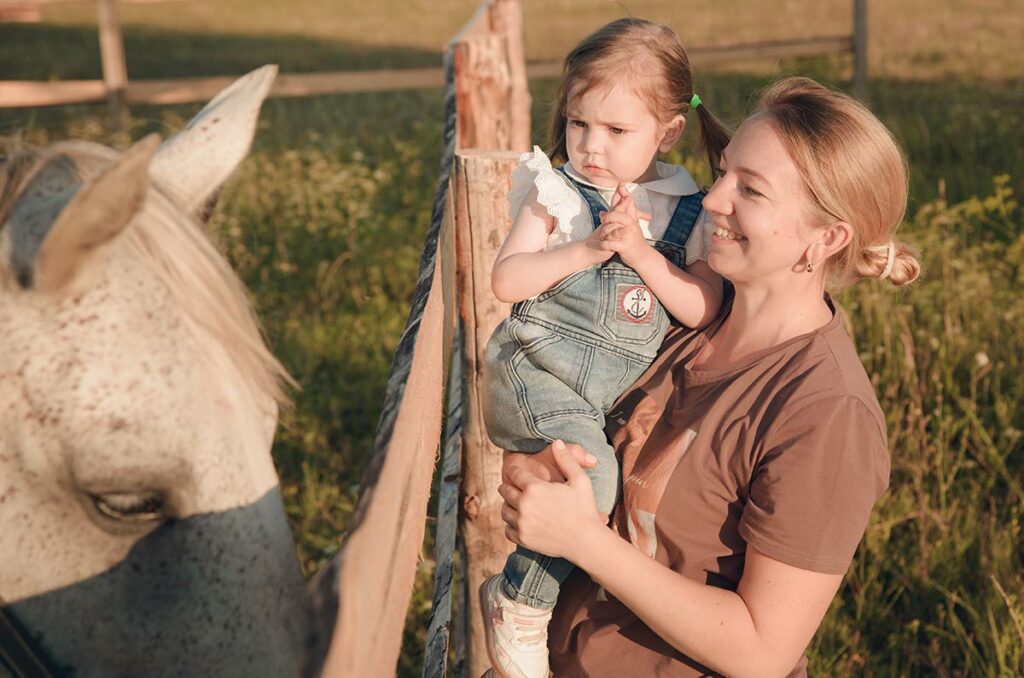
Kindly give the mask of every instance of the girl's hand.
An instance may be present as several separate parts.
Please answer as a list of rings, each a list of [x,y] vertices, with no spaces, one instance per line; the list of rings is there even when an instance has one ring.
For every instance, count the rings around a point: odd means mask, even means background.
[[[651,216],[637,211],[634,200],[621,183],[616,189],[612,209],[601,214],[602,227],[594,233],[600,233],[606,247],[618,253],[626,264],[635,267],[635,262],[644,255],[651,246],[644,237],[639,222],[640,217],[650,220]]]
[[[578,460],[580,447],[574,444],[571,451],[562,441],[555,441],[539,455],[549,452],[559,474],[565,478],[563,482],[553,479],[554,473],[549,469],[552,479],[546,480],[532,471],[540,469],[517,464],[503,469],[504,483],[497,489],[505,502],[501,514],[506,525],[505,534],[510,541],[541,553],[573,560],[576,546],[584,543],[586,535],[605,528],[607,517],[596,511],[591,483]]]
[[[614,255],[616,251],[612,245],[606,240],[607,234],[607,230],[602,226],[594,230],[583,242],[591,259],[592,265],[603,263]]]

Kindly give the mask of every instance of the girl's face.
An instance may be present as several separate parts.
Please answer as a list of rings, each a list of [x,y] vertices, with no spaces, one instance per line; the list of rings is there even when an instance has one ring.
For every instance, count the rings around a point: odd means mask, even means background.
[[[567,110],[566,147],[572,167],[591,183],[601,187],[613,188],[620,183],[631,183],[656,179],[655,161],[659,151],[668,151],[681,135],[685,119],[679,115],[668,123],[664,123],[650,111],[648,104],[638,96],[630,86],[614,83],[584,90],[585,85],[579,84],[569,92]]]
[[[799,172],[771,123],[756,116],[742,123],[723,153],[718,178],[703,200],[703,206],[711,214],[714,227],[709,262],[711,268],[734,283],[785,284],[793,274],[805,275],[809,256],[819,267],[832,248],[828,230],[814,219],[816,211]]]

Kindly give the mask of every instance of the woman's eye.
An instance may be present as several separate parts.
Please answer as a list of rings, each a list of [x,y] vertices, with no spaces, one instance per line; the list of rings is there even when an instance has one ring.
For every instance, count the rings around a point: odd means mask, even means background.
[[[747,195],[751,197],[759,197],[763,194],[749,186],[745,185],[742,187],[742,191]]]
[[[720,167],[716,168],[714,168],[713,173],[716,179],[723,177],[726,173],[726,170]]]

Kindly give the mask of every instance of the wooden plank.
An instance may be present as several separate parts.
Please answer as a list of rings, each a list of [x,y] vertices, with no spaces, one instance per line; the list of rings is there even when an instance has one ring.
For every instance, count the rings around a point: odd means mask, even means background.
[[[510,136],[508,150],[530,151],[531,147],[531,97],[529,93],[525,59],[525,49],[523,33],[523,13],[521,0],[491,0],[490,15],[490,25],[492,32],[505,35],[506,53],[511,85],[509,108]]]
[[[103,75],[113,128],[120,129],[124,127],[126,112],[125,104],[127,79],[127,70],[122,35],[117,13],[115,0],[100,0],[98,4],[98,13],[99,35]]]
[[[498,301],[490,289],[490,272],[498,250],[511,224],[506,198],[510,185],[511,174],[518,162],[518,152],[486,152],[473,150],[456,153],[454,176],[457,277],[460,323],[464,330],[465,363],[463,427],[463,536],[467,553],[464,573],[469,589],[467,609],[470,623],[469,676],[479,676],[489,665],[484,647],[481,614],[476,592],[485,578],[500,571],[512,545],[505,539],[500,515],[501,501],[497,491],[501,475],[502,451],[494,446],[487,437],[481,410],[481,391],[479,367],[482,363],[486,343],[497,324],[510,313],[510,305]]]
[[[846,53],[852,50],[853,37],[848,35],[795,40],[763,42],[720,47],[693,48],[688,50],[691,64],[698,66],[711,66],[740,61],[755,61],[759,60],[824,55],[836,53]],[[562,77],[563,61],[528,62],[526,66],[527,74],[530,79],[556,79]]]
[[[0,107],[10,108],[58,105],[103,101],[106,95],[106,88],[102,80],[69,80],[67,81],[0,81]]]
[[[448,672],[447,660],[451,631],[454,566],[457,538],[459,494],[461,482],[462,434],[462,410],[463,353],[460,333],[455,340],[449,374],[441,470],[438,482],[437,524],[435,542],[435,571],[431,618],[428,625],[422,674],[423,678],[444,678]],[[449,251],[454,255],[453,247]]]
[[[373,442],[373,453],[362,478],[358,505],[348,525],[349,533],[340,551],[312,582],[317,623],[315,635],[310,640],[306,675],[332,677],[367,676],[393,676],[400,649],[402,633],[424,531],[426,507],[440,435],[440,417],[445,367],[452,341],[454,322],[454,266],[444,263],[453,248],[445,245],[444,224],[450,201],[449,184],[454,157],[455,117],[453,67],[447,55],[444,60],[446,89],[442,156],[429,226],[424,241],[417,282],[407,322],[391,364],[383,406]]]
[[[443,69],[439,68],[387,69],[369,71],[349,71],[280,75],[270,93],[270,97],[294,97],[315,95],[434,88],[444,85]],[[32,107],[103,101],[105,95],[104,83],[98,80],[40,81],[9,81],[0,81],[0,107]],[[699,48],[690,50],[691,62],[701,65],[711,65],[736,60],[755,60],[761,58],[777,58],[850,52],[853,37],[840,37],[739,46],[732,48]],[[206,101],[237,78],[233,77],[211,77],[206,78],[129,81],[126,87],[126,103],[131,104],[175,104]],[[526,76],[531,79],[551,79],[560,77],[562,66],[560,61],[526,63]]]
[[[502,35],[487,34],[465,38],[451,45],[455,69],[456,109],[458,123],[456,149],[472,149],[511,150],[511,99],[512,85],[507,56],[507,42]]]
[[[270,97],[296,97],[329,94],[443,87],[444,77],[442,68],[386,69],[370,71],[349,71],[279,75],[270,93]],[[106,90],[102,80],[69,80],[65,81],[0,81],[0,107],[31,107],[103,101]],[[136,80],[126,83],[126,101],[130,104],[160,105],[199,102],[208,100],[237,78],[231,76],[187,79]]]
[[[852,91],[855,97],[864,103],[868,102],[867,88],[868,66],[867,58],[868,40],[868,29],[867,0],[853,0],[853,48],[854,58]]]
[[[441,431],[441,404],[448,351],[444,343],[444,308],[440,266],[435,266],[429,295],[416,335],[411,369],[380,472],[372,486],[363,486],[360,501],[364,508],[358,525],[347,538],[339,576],[340,603],[332,643],[321,674],[326,677],[364,676],[368,678],[394,676],[401,648],[402,631],[413,587],[415,571],[424,536],[426,510]]]
[[[9,2],[0,2],[0,23],[36,23],[41,21],[42,15],[38,2],[24,1]]]
[[[296,97],[343,93],[436,88],[444,85],[443,69],[439,68],[419,69],[385,69],[370,71],[348,71],[302,74],[283,74],[278,76],[270,93],[270,97]],[[132,81],[128,87],[128,102],[133,103],[158,104],[175,104],[206,100],[235,78],[230,77],[215,78],[142,81]]]

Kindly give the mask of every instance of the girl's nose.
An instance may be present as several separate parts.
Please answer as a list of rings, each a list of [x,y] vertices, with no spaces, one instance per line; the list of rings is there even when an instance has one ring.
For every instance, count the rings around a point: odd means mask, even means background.
[[[592,128],[584,129],[581,144],[581,145],[585,153],[594,153],[600,151],[600,135],[596,133]]]

